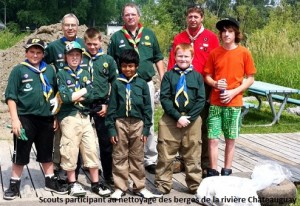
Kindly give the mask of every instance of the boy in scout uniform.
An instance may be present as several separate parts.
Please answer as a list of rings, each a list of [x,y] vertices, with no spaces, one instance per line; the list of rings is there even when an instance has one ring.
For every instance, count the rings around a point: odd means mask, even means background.
[[[117,66],[114,60],[110,55],[104,54],[101,48],[101,32],[94,28],[90,28],[86,30],[84,35],[84,39],[87,50],[88,51],[84,50],[83,55],[83,62],[81,65],[81,67],[89,72],[92,80],[93,86],[93,101],[90,107],[90,115],[93,117],[98,138],[100,150],[100,156],[104,178],[106,183],[113,184],[112,175],[112,144],[111,144],[107,129],[105,126],[105,118],[107,110],[108,100],[109,96],[110,84],[116,77],[118,70]]]
[[[193,47],[189,44],[183,43],[176,46],[175,51],[175,59],[176,63],[173,69],[169,71],[165,74],[161,84],[161,90],[160,99],[164,112],[162,117],[159,122],[158,139],[158,161],[156,170],[155,181],[157,188],[156,194],[168,194],[172,188],[172,184],[173,162],[178,151],[183,158],[186,177],[186,183],[190,193],[195,194],[198,187],[201,181],[201,169],[200,165],[201,159],[201,127],[202,121],[200,115],[205,103],[205,97],[204,82],[202,76],[194,70],[191,64],[194,53]]]
[[[124,49],[133,49],[138,52],[140,58],[139,67],[137,71],[140,78],[144,79],[147,83],[149,88],[151,101],[152,110],[154,111],[154,101],[155,91],[154,84],[152,78],[155,74],[153,63],[156,67],[161,80],[164,74],[163,54],[160,50],[159,44],[155,35],[154,32],[147,28],[143,27],[140,22],[140,18],[141,14],[139,7],[133,3],[128,3],[123,7],[122,16],[124,23],[124,25],[122,29],[114,33],[111,38],[108,46],[107,53],[112,56],[115,60],[118,66],[119,70],[121,69],[120,61],[120,57]],[[154,125],[150,129],[150,133],[147,140],[145,144],[145,154],[144,165],[146,170],[150,173],[154,174],[156,165],[157,157],[157,138],[154,132]],[[154,120],[154,114],[152,117],[152,123]]]
[[[4,199],[11,200],[20,195],[20,189],[21,177],[24,166],[29,163],[31,147],[34,142],[37,152],[37,161],[41,163],[45,176],[45,189],[56,193],[63,194],[67,194],[67,188],[60,184],[54,175],[52,157],[54,131],[58,126],[50,110],[50,99],[53,98],[56,88],[56,77],[54,69],[42,61],[44,54],[45,44],[41,39],[34,38],[28,40],[25,46],[25,52],[26,60],[13,68],[8,80],[8,84],[5,92],[5,100],[8,105],[11,118],[12,131],[14,135],[14,147],[12,171],[9,188],[4,193]]]
[[[52,64],[55,68],[56,72],[57,72],[61,69],[63,69],[65,65],[64,54],[66,44],[72,41],[76,41],[78,43],[83,47],[85,46],[82,38],[77,37],[77,34],[79,25],[79,21],[77,17],[72,13],[68,13],[62,18],[61,23],[61,28],[64,36],[54,41],[49,43],[45,50],[44,61],[48,64]],[[59,172],[60,170],[59,166],[60,162],[60,155],[59,148],[61,136],[61,132],[59,128],[55,133],[54,149],[53,156],[53,161],[56,167],[56,171]],[[81,167],[81,160],[78,156],[78,162],[76,170],[76,176],[78,176],[80,167]]]
[[[128,178],[130,177],[133,181],[133,190],[135,194],[147,198],[154,198],[153,194],[148,191],[145,187],[145,170],[143,165],[144,153],[144,145],[147,139],[152,122],[151,121],[152,111],[149,90],[147,83],[137,75],[136,71],[139,64],[139,56],[136,51],[130,49],[124,51],[120,58],[119,64],[120,62],[122,74],[113,82],[111,92],[106,123],[113,147],[113,176],[115,188],[115,192],[111,196],[111,198],[118,199],[125,195],[128,188]]]
[[[57,115],[62,133],[60,149],[61,157],[61,167],[67,172],[67,176],[69,187],[69,194],[73,196],[84,196],[86,192],[81,185],[76,182],[76,177],[75,172],[79,150],[80,150],[85,168],[89,168],[91,179],[91,191],[101,196],[107,196],[111,194],[110,190],[100,183],[98,174],[99,160],[97,155],[96,140],[89,116],[89,105],[93,97],[91,79],[88,71],[82,69],[80,66],[82,59],[82,48],[79,43],[73,41],[66,45],[65,52],[65,57],[66,65],[63,70],[60,70],[57,74],[58,90],[59,90],[62,103],[59,113]]]

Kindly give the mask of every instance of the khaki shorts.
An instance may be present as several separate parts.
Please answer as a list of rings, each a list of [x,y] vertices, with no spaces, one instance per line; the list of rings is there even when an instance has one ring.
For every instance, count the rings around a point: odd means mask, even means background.
[[[208,132],[208,138],[211,139],[219,139],[223,131],[223,133],[225,138],[234,139],[236,139],[239,135],[240,129],[241,107],[229,107],[217,106],[211,105],[209,109],[209,115],[207,120]]]
[[[89,116],[84,116],[77,112],[76,116],[69,116],[64,118],[60,123],[61,130],[62,134],[60,145],[61,161],[61,166],[64,170],[69,171],[75,170],[77,164],[79,149],[83,160],[84,167],[91,168],[99,168],[99,159],[97,155],[96,138],[90,120]]]

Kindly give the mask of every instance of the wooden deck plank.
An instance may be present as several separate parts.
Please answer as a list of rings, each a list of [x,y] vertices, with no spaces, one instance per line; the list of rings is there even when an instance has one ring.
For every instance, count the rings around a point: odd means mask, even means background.
[[[32,198],[36,197],[35,189],[34,188],[31,179],[30,174],[28,168],[28,166],[26,165],[23,170],[21,178],[20,194],[21,198]],[[13,154],[13,146],[12,144],[8,144],[9,150],[10,148],[10,153]]]
[[[12,164],[11,157],[12,159],[12,154],[9,147],[8,146],[8,141],[2,141],[4,140],[0,141],[1,155],[1,160],[0,164],[1,172],[1,188],[0,193],[1,197],[3,197],[4,191],[9,188],[9,183],[11,176],[11,168]]]
[[[276,151],[282,155],[283,156],[287,156],[294,159],[300,159],[300,154],[298,154],[289,147],[291,145],[284,145],[283,143],[279,142],[273,142],[269,140],[268,136],[262,136],[258,138],[254,138],[246,136],[244,138],[254,143],[263,145],[266,148],[268,148],[274,151],[274,152]]]
[[[257,163],[261,163],[266,160],[272,160],[289,169],[294,174],[292,181],[300,181],[300,157],[299,153],[300,137],[300,133],[294,133],[292,134],[242,134],[236,141],[235,154],[232,167],[233,172],[252,172]],[[32,196],[28,196],[24,195],[29,191],[22,192],[22,198],[18,198],[14,202],[20,202],[38,200],[35,193],[40,197],[51,197],[52,193],[44,191],[44,179],[40,164],[35,161],[35,151],[31,155],[30,164],[28,164],[28,170],[24,168],[21,185],[24,185],[30,188],[28,184],[31,181],[30,176],[32,179],[33,185],[35,189]],[[0,193],[8,187],[10,175],[11,175],[11,162],[12,142],[6,141],[0,141],[0,147],[5,155],[6,156],[1,155],[1,165],[0,165],[2,177],[6,176],[1,183],[3,188]],[[171,205],[183,205],[175,202],[175,198],[192,198],[193,196],[189,194],[186,186],[184,173],[173,174],[173,188],[170,194],[165,195],[164,198],[170,200]],[[92,198],[99,198],[99,196],[90,192],[90,180],[88,172],[81,170],[78,181],[82,184],[87,191],[87,195]],[[218,169],[220,170],[224,163],[224,155],[225,143],[223,139],[221,139],[219,145],[219,150]],[[146,187],[151,191],[155,190],[154,179],[154,175],[146,172]],[[73,198],[73,197],[66,195],[61,195],[53,194],[54,197]],[[128,192],[127,198],[136,197],[132,192]],[[6,204],[8,202],[0,198],[0,205]],[[119,205],[125,205],[127,204],[121,203]],[[27,189],[23,187],[21,190]],[[37,182],[39,178],[40,183]]]
[[[292,157],[287,156],[283,156],[281,152],[276,151],[269,147],[269,143],[268,145],[262,145],[261,142],[256,143],[251,140],[249,140],[245,138],[239,138],[237,141],[245,147],[252,147],[250,148],[256,151],[260,154],[262,154],[266,156],[270,156],[274,159],[285,163],[289,163],[290,165],[291,161],[295,165],[300,163],[300,159],[299,159]]]

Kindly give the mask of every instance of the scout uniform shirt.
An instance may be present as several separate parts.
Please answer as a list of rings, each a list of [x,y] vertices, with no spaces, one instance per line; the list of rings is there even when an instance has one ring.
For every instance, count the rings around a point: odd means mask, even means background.
[[[149,89],[147,83],[142,79],[136,76],[131,82],[131,90],[130,95],[131,105],[131,109],[128,113],[128,117],[126,114],[126,83],[117,79],[113,82],[111,92],[109,103],[108,111],[106,119],[105,124],[108,128],[109,136],[116,136],[117,134],[115,127],[115,122],[117,118],[134,117],[142,120],[144,124],[143,133],[144,136],[148,136],[150,128],[152,124],[152,112],[150,96]]]
[[[40,77],[40,75],[32,71],[25,65],[19,64],[13,68],[8,80],[8,84],[5,93],[5,97],[6,103],[10,99],[16,102],[18,115],[27,115],[48,116],[52,116],[50,108],[49,100],[53,98],[55,93],[56,87],[56,75],[54,69],[49,65],[46,66],[46,71],[43,72],[52,88],[52,93],[49,97],[47,102],[44,95],[42,83]]]
[[[49,64],[53,64],[55,67],[57,73],[61,68],[62,70],[65,65],[64,54],[66,43],[69,43],[67,42],[65,37],[63,37],[61,38],[49,43],[47,47],[45,49],[44,61]],[[74,40],[80,44],[82,48],[85,48],[85,46],[84,42],[82,38],[76,38],[76,40]]]
[[[57,115],[59,121],[63,119],[64,117],[69,116],[74,116],[79,112],[82,114],[87,116],[89,113],[89,105],[91,102],[93,97],[92,90],[92,86],[89,73],[85,70],[82,69],[82,72],[81,72],[79,77],[80,89],[85,87],[87,89],[87,93],[83,96],[86,100],[79,102],[72,102],[72,93],[75,92],[76,82],[73,76],[70,75],[66,69],[61,69],[57,74],[57,78],[58,90],[63,103],[62,104],[59,112]]]
[[[118,71],[117,65],[112,57],[108,55],[103,53],[94,59],[91,61],[93,61],[92,65],[93,69],[89,69],[89,62],[91,58],[88,53],[87,55],[87,51],[86,51],[84,52],[83,53],[83,63],[79,66],[83,69],[90,72],[91,79],[93,84],[93,96],[94,100],[101,100],[102,104],[106,103],[107,104],[108,95],[109,91],[109,83],[110,83],[116,78]]]
[[[187,93],[189,102],[185,107],[183,104],[179,104],[179,108],[175,103],[176,89],[178,81],[181,75],[173,69],[167,72],[166,72],[161,83],[161,89],[160,98],[161,104],[164,110],[168,115],[177,120],[182,116],[192,116],[188,119],[194,121],[200,114],[205,104],[205,94],[203,78],[200,74],[193,70],[185,75],[186,81]]]
[[[147,82],[152,80],[152,78],[155,74],[155,72],[152,64],[164,59],[160,49],[158,42],[154,33],[149,29],[143,27],[141,38],[137,45],[137,49],[140,57],[139,68],[137,71],[138,75]],[[115,59],[117,64],[120,70],[120,65],[119,60],[120,56],[125,49],[134,49],[134,46],[129,42],[125,36],[123,31],[122,30],[115,32],[112,36],[107,50],[107,54],[111,56]]]

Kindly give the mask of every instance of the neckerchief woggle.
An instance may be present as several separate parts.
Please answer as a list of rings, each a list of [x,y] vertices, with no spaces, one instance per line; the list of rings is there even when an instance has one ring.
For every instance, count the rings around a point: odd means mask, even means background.
[[[129,112],[130,110],[131,112],[131,97],[130,99],[131,91],[131,83],[133,79],[137,76],[138,76],[137,72],[135,75],[128,80],[127,79],[124,74],[120,74],[118,78],[116,78],[120,81],[122,81],[126,83],[126,115],[128,118]]]
[[[89,58],[88,69],[89,72],[91,77],[91,79],[92,83],[94,78],[93,74],[94,70],[93,65],[93,61],[98,59],[98,57],[104,54],[102,49],[99,49],[98,53],[97,54],[93,56],[83,48],[83,55],[85,55]]]
[[[180,74],[180,77],[176,86],[176,90],[175,101],[176,106],[179,107],[179,99],[182,92],[185,99],[184,106],[186,106],[189,102],[189,98],[187,93],[186,78],[185,79],[186,74],[187,74],[193,70],[193,66],[191,64],[188,69],[182,70],[176,65],[175,64],[174,71],[175,71]]]
[[[139,23],[138,26],[138,33],[136,37],[135,38],[134,40],[131,35],[128,32],[124,24],[124,27],[123,25],[122,31],[124,34],[129,43],[131,43],[133,46],[136,52],[139,54],[138,48],[138,44],[140,41],[142,36],[142,32],[144,27]]]
[[[44,73],[46,70],[47,64],[43,61],[40,62],[39,69],[35,68],[28,60],[27,58],[24,62],[21,62],[22,65],[24,65],[30,70],[37,74],[39,74],[41,82],[42,82],[42,86],[43,94],[45,97],[46,101],[48,101],[50,97],[53,92],[53,90],[46,75]]]
[[[186,29],[187,35],[188,33],[189,38],[191,41],[191,45],[194,46],[194,42],[198,37],[204,30],[204,27],[203,24],[195,36],[192,36],[190,33],[188,28]]]

